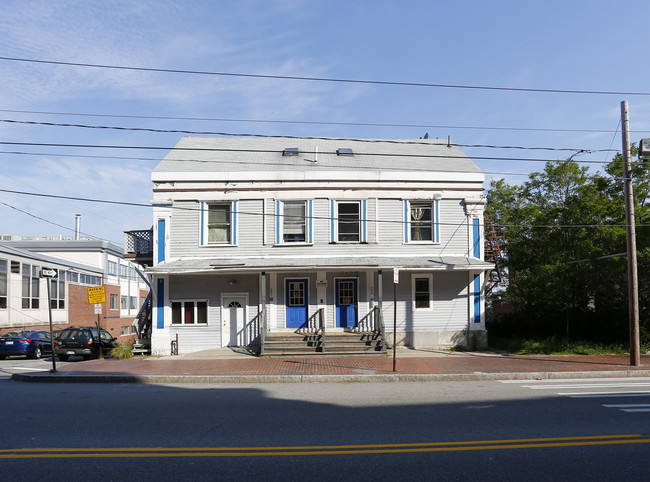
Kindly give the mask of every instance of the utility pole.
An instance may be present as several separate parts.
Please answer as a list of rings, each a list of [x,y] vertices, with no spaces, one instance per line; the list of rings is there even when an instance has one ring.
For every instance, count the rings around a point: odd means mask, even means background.
[[[624,167],[625,207],[627,234],[627,257],[629,326],[630,336],[630,366],[640,366],[639,310],[638,295],[638,281],[635,224],[634,202],[630,154],[628,106],[627,101],[621,101],[622,146]]]

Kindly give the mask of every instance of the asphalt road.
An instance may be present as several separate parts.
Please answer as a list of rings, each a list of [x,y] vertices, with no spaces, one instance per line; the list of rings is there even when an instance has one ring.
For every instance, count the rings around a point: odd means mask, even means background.
[[[243,480],[255,478],[263,480],[617,480],[647,479],[650,437],[650,378],[557,381],[413,383],[210,385],[68,384],[27,383],[0,379],[0,403],[3,409],[0,470],[6,480],[68,480],[72,479],[109,480]]]

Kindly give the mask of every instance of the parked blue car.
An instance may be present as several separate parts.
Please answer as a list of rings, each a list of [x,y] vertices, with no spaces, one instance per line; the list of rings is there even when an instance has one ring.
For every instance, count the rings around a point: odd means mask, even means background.
[[[40,358],[45,354],[52,354],[52,344],[49,332],[43,331],[25,331],[16,335],[8,336],[0,336],[0,360],[4,359],[8,356],[26,356],[30,358]]]

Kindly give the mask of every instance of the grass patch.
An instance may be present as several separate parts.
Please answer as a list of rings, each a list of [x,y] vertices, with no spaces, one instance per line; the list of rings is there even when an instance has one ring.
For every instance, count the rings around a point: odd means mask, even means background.
[[[134,357],[132,352],[133,348],[133,342],[134,341],[130,340],[123,343],[118,343],[110,352],[111,357],[115,359],[128,359]]]
[[[629,354],[629,346],[617,344],[606,345],[587,341],[574,341],[552,337],[538,340],[524,339],[520,338],[490,337],[489,342],[490,349],[506,352],[519,355],[533,355],[537,354],[554,355],[577,355],[624,354]],[[641,346],[641,353],[647,353],[650,349],[649,345],[645,344]]]

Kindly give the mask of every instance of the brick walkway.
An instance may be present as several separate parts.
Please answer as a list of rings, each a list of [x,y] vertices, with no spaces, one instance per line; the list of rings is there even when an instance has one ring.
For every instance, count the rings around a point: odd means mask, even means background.
[[[194,377],[211,376],[245,377],[250,376],[341,375],[392,375],[393,359],[389,356],[362,356],[275,357],[269,358],[244,357],[233,359],[188,359],[181,357],[155,357],[120,360],[105,359],[70,363],[60,368],[58,376],[111,375]],[[628,355],[560,356],[512,356],[469,354],[454,354],[445,356],[411,356],[397,359],[397,370],[398,374],[439,375],[451,375],[537,373],[608,372],[650,371],[650,355],[642,356],[642,366],[631,367]]]

